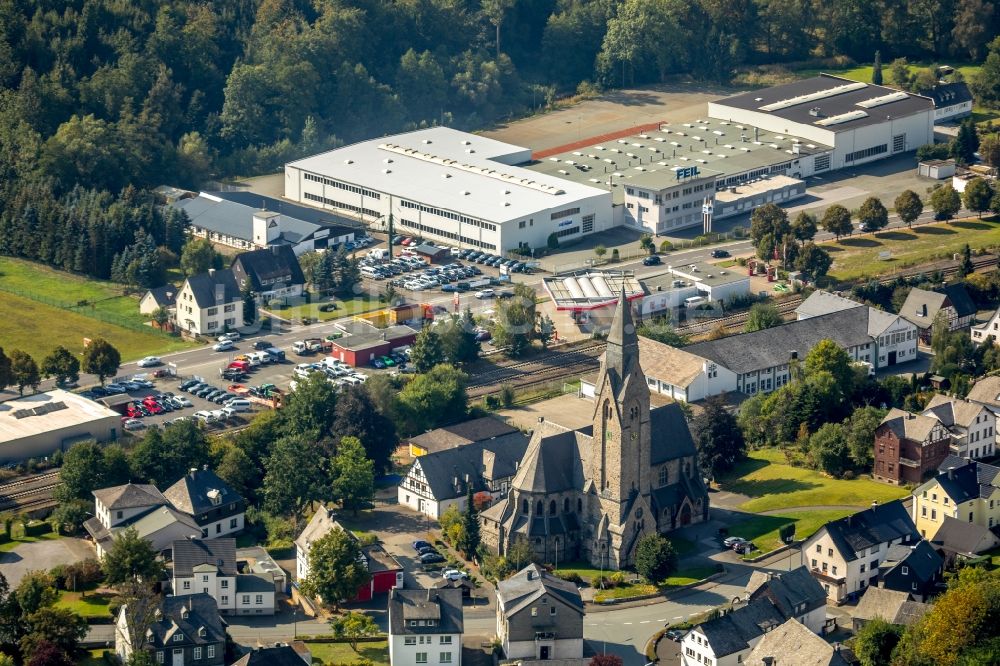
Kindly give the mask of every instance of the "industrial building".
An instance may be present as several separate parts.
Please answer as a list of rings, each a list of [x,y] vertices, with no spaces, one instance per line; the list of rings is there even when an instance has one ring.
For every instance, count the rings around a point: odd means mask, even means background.
[[[61,389],[53,390],[26,396],[0,403],[0,463],[21,462],[30,458],[44,458],[58,451],[64,451],[77,442],[89,440],[103,442],[116,439],[120,425],[120,415],[103,405]]]
[[[644,292],[643,286],[634,276],[633,271],[584,271],[551,277],[543,279],[543,286],[559,311],[582,312],[604,308],[614,308],[623,289],[629,301],[643,298]]]
[[[551,232],[564,241],[612,227],[611,202],[604,190],[516,167],[531,160],[531,150],[441,126],[352,144],[285,165],[285,198],[311,205],[352,214],[379,229],[387,228],[389,215],[393,215],[394,229],[401,233],[412,233],[447,244],[501,253],[521,245],[544,247]]]
[[[713,220],[743,214],[764,203],[784,203],[806,194],[804,178],[889,157],[932,142],[935,102],[927,97],[824,74],[788,84],[728,97],[708,104],[707,118],[687,123],[660,123],[644,130],[607,136],[592,145],[533,156],[530,149],[439,126],[362,142],[286,164],[285,198],[355,217],[382,230],[391,213],[397,232],[416,234],[446,244],[500,253],[523,247],[543,247],[553,232],[563,244],[615,226],[629,226],[657,235],[700,226],[709,232]]]

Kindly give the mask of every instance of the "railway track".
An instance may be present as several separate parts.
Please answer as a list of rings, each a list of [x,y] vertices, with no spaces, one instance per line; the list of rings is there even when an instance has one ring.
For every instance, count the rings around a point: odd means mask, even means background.
[[[61,484],[58,471],[53,471],[0,485],[0,510],[7,510],[11,509],[26,510],[41,508],[55,503],[52,497],[53,490]]]
[[[516,363],[504,366],[473,376],[467,390],[469,396],[474,398],[498,392],[503,384],[507,384],[520,388],[553,381],[564,377],[583,373],[598,368],[606,343],[595,341],[587,346],[556,353],[549,353],[545,357]]]

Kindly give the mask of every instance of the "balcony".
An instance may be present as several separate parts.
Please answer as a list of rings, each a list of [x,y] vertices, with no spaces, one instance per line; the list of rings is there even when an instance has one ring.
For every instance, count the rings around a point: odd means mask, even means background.
[[[823,581],[839,585],[846,583],[846,576],[833,576],[828,573],[815,568],[810,571],[815,577]]]

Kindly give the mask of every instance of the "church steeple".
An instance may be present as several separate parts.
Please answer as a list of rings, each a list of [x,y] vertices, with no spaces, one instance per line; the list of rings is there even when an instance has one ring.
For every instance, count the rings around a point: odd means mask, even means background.
[[[611,327],[608,334],[605,362],[605,372],[611,373],[618,382],[622,381],[638,362],[638,338],[632,316],[631,307],[626,295],[624,283]]]

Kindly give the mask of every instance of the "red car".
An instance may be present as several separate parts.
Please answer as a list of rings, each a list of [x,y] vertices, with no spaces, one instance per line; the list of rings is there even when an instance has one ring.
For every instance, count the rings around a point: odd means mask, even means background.
[[[142,401],[144,406],[151,414],[161,414],[164,410],[156,400],[151,397],[148,397]]]
[[[134,405],[130,404],[126,407],[127,418],[141,418],[143,415],[139,408]]]

